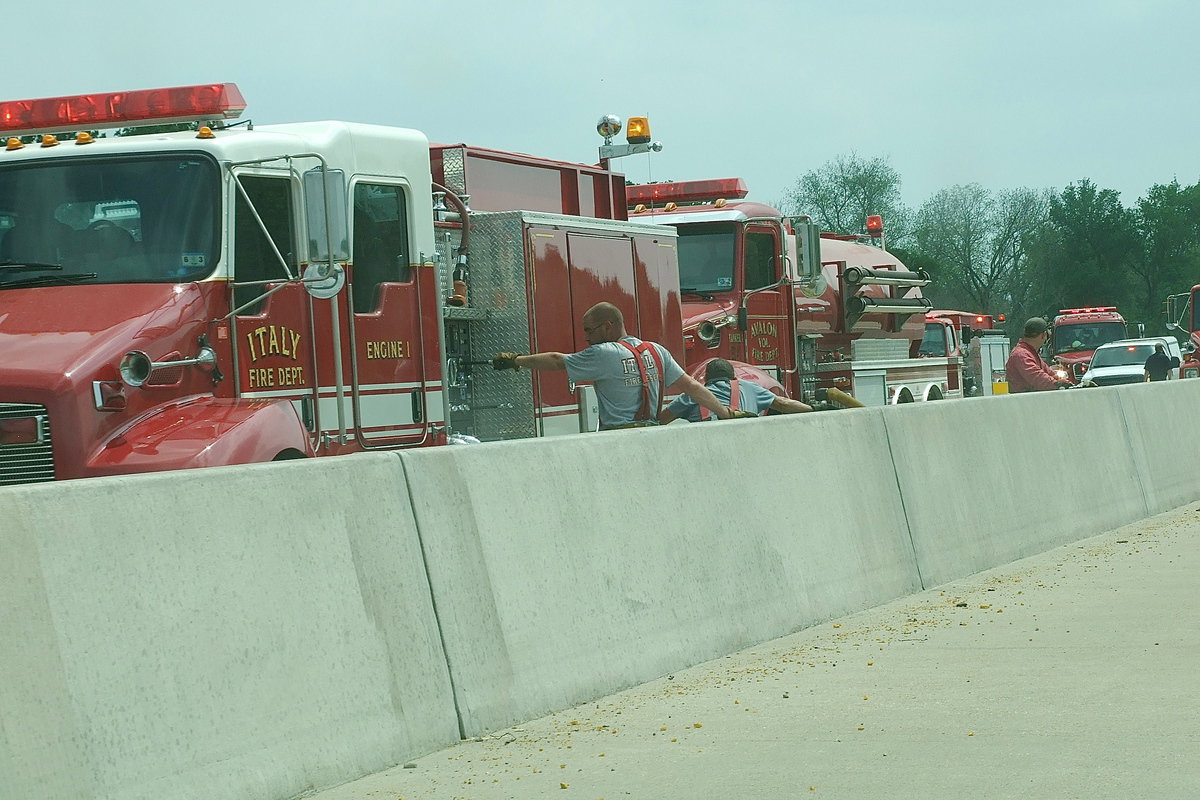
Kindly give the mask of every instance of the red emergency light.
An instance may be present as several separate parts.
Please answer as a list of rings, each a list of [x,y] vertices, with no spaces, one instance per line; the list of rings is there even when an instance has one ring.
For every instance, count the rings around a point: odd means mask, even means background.
[[[874,238],[880,238],[883,234],[884,227],[881,215],[869,215],[866,219],[866,228],[868,235]]]
[[[630,186],[626,188],[627,202],[629,206],[640,204],[651,205],[660,205],[668,201],[681,203],[736,199],[744,199],[748,193],[748,188],[742,178],[726,178],[705,180],[687,181]]]
[[[166,123],[237,118],[244,111],[246,103],[234,82],[202,85],[0,102],[0,133],[54,132]]]

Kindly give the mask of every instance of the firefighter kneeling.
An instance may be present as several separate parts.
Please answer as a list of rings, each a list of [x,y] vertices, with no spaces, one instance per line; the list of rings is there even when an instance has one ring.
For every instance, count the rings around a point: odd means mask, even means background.
[[[707,364],[705,374],[706,386],[718,400],[728,405],[735,417],[756,417],[768,409],[784,414],[808,412],[813,410],[809,405],[792,399],[776,395],[765,388],[751,381],[737,379],[732,364],[725,359],[715,358]],[[711,419],[711,414],[686,396],[680,396],[659,414],[659,423],[666,424],[678,418],[693,422]]]

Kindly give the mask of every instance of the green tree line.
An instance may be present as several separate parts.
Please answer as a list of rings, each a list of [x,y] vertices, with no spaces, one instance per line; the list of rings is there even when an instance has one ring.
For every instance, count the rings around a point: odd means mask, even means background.
[[[1020,189],[996,192],[975,183],[943,188],[914,210],[900,201],[901,175],[883,158],[868,159],[850,153],[799,177],[779,205],[788,214],[807,214],[824,230],[840,233],[865,233],[865,218],[873,213],[884,216],[887,247],[912,268],[927,268],[934,281],[924,292],[937,307],[1008,316],[1011,321],[1051,314],[1062,307],[1116,306],[1130,323],[1144,322],[1148,334],[1164,330],[1163,304],[1167,295],[1184,292],[1200,282],[1200,183],[1182,186],[1177,180],[1152,186],[1131,208],[1121,204],[1119,193],[1083,178],[1062,189]]]

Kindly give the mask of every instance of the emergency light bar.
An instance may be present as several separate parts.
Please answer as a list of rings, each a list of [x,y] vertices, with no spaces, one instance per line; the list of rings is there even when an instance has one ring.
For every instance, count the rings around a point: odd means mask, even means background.
[[[748,193],[748,188],[742,178],[728,178],[724,179],[701,180],[626,186],[627,203],[631,206],[638,204],[659,205],[667,201],[679,203],[710,201],[720,199],[744,199]]]
[[[1118,309],[1114,306],[1110,306],[1106,307],[1092,307],[1068,309],[1063,309],[1059,311],[1059,314],[1080,314],[1115,311]]]
[[[37,132],[46,133],[141,125],[229,119],[238,118],[247,106],[235,83],[214,84],[0,102],[0,134]]]

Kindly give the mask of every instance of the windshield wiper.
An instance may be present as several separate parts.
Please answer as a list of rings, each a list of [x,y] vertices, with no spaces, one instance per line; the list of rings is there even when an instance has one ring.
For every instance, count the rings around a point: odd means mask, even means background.
[[[693,288],[681,288],[680,290],[681,294],[693,295],[697,296],[706,301],[711,301],[715,298],[711,293],[703,292]]]
[[[66,285],[74,285],[97,277],[97,273],[84,273],[32,276],[9,281],[0,282],[0,290],[65,284]]]
[[[7,261],[0,263],[0,271],[39,271],[62,270],[63,266],[59,264],[29,261],[25,262]]]

